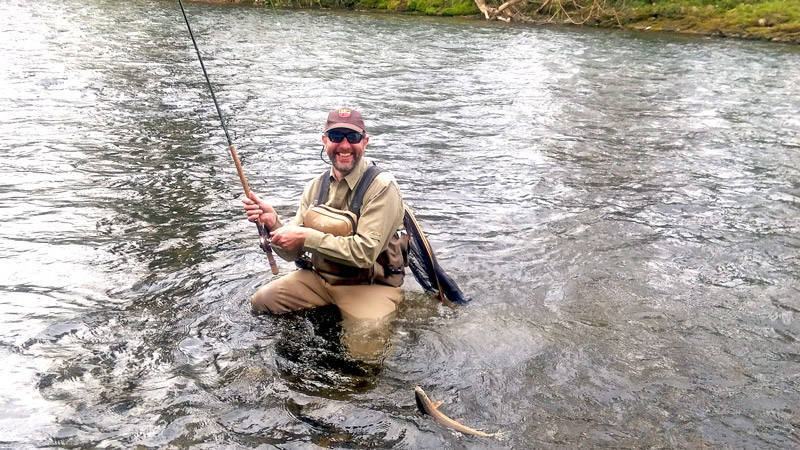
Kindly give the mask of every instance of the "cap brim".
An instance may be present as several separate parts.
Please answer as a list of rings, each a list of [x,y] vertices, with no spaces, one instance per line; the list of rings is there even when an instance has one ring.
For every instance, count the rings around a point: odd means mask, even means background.
[[[357,126],[353,124],[347,123],[334,123],[329,125],[322,131],[326,132],[332,129],[339,128],[344,128],[359,132],[360,133],[365,133],[365,130],[364,130]]]

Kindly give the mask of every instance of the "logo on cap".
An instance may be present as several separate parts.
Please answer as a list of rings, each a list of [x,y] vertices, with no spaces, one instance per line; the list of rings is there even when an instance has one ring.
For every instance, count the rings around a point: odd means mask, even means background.
[[[351,110],[349,109],[343,108],[338,111],[339,116],[343,118],[347,118],[350,117],[351,113]]]

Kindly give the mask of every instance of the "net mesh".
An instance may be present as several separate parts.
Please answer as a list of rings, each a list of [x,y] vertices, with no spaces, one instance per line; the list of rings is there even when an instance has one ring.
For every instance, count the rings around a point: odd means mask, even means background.
[[[464,304],[472,300],[465,297],[456,283],[441,267],[437,261],[430,245],[410,209],[406,205],[404,219],[404,226],[410,238],[408,257],[409,267],[416,280],[425,291],[435,292],[440,296],[453,303]]]

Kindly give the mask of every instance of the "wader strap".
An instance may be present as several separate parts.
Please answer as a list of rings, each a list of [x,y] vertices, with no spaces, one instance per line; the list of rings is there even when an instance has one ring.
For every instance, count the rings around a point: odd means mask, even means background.
[[[354,191],[353,197],[349,206],[349,210],[355,214],[359,219],[361,209],[366,191],[375,179],[383,170],[373,163],[366,170],[359,181]],[[318,194],[314,206],[322,205],[327,201],[330,185],[330,171],[327,171],[321,175]]]
[[[320,180],[320,186],[315,204],[313,206],[318,206],[325,203],[327,199],[330,186],[330,172],[329,170],[321,175]]]
[[[370,165],[362,176],[358,184],[355,189],[354,194],[349,207],[350,211],[354,213],[360,219],[360,212],[366,191],[370,186],[374,180],[382,171],[377,165]]]

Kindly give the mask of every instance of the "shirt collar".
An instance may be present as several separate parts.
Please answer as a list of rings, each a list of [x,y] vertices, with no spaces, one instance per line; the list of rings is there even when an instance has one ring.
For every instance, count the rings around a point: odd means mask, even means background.
[[[354,190],[362,176],[365,172],[368,166],[367,161],[362,157],[358,164],[351,173],[344,177],[344,180],[347,182],[349,189]],[[332,180],[335,180],[333,173],[333,168],[331,167],[330,175]]]

